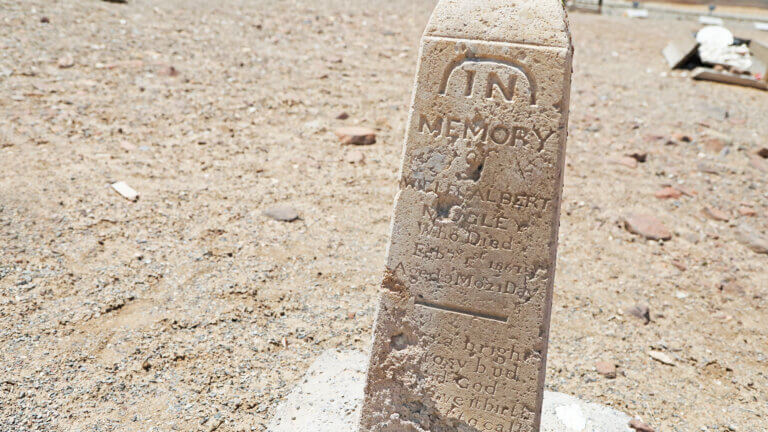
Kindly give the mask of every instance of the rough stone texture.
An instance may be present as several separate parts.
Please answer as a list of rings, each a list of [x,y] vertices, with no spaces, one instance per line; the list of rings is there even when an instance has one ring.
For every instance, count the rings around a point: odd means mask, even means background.
[[[276,408],[267,428],[267,432],[356,432],[363,395],[366,356],[362,352],[352,351],[341,352],[329,351],[320,356],[311,366],[300,383]],[[586,402],[569,395],[553,392],[544,392],[541,428],[541,432],[630,432],[628,425],[630,417],[623,413],[599,404]]]
[[[392,228],[382,297],[378,311],[360,431],[533,431],[539,428],[557,239],[570,84],[572,48],[561,1],[443,0],[437,5],[423,38]]]

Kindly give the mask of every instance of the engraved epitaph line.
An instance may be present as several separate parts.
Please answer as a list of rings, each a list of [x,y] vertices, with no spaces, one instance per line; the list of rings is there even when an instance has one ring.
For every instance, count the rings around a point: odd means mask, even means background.
[[[465,315],[488,320],[491,320],[503,323],[507,323],[508,319],[507,317],[501,315],[479,312],[473,311],[466,309],[443,305],[437,303],[420,300],[415,300],[415,304],[426,308],[433,309],[456,314]]]

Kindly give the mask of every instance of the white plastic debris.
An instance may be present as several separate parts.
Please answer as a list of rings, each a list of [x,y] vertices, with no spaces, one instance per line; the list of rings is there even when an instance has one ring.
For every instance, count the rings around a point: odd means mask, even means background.
[[[703,28],[697,33],[696,38],[700,44],[699,49],[699,56],[704,64],[708,64],[729,66],[741,70],[748,70],[752,65],[749,49],[746,44],[738,45],[734,45],[734,36],[727,28],[720,26],[708,26]]]
[[[139,196],[138,192],[131,187],[123,181],[119,181],[112,184],[111,187],[122,196],[126,199],[133,201],[137,201]]]

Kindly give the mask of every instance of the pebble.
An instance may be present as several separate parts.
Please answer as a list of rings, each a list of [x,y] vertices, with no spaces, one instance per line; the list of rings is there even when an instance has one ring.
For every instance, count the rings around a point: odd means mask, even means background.
[[[595,365],[596,369],[599,374],[604,376],[610,379],[616,378],[617,374],[617,370],[615,362],[605,361],[598,361]]]
[[[633,419],[629,422],[629,426],[634,429],[638,432],[655,432],[655,429],[648,425],[637,419]]]
[[[343,145],[370,145],[376,143],[376,131],[370,128],[355,126],[351,126],[347,127],[342,127],[335,130],[335,133]]]
[[[702,209],[702,214],[706,217],[712,220],[719,221],[727,221],[731,218],[727,213],[720,210],[714,207],[707,206]]]
[[[75,63],[74,60],[73,56],[69,54],[67,54],[59,58],[57,63],[59,68],[64,69],[73,67]]]
[[[622,165],[633,169],[638,167],[638,162],[635,158],[627,156],[613,156],[608,159],[609,162],[613,164]]]
[[[278,221],[287,222],[291,222],[299,219],[299,215],[297,211],[292,207],[287,205],[277,205],[266,209],[263,213],[264,215]]]
[[[349,114],[346,112],[340,112],[336,117],[336,119],[343,120],[345,120],[349,118]]]
[[[751,226],[746,225],[742,225],[738,228],[737,235],[737,240],[755,253],[762,254],[768,254],[768,239]]]
[[[651,240],[671,240],[672,234],[668,228],[660,221],[652,215],[635,213],[627,216],[624,220],[625,228],[630,232],[644,237]]]
[[[709,131],[706,136],[702,137],[699,141],[706,150],[714,153],[718,153],[723,150],[726,146],[730,146],[733,141],[729,136],[713,131]]]
[[[653,350],[648,353],[651,358],[661,363],[666,365],[675,366],[675,362],[674,361],[670,356],[665,353],[658,351],[653,351]]]
[[[682,192],[672,187],[666,187],[654,193],[656,198],[661,199],[675,199],[680,198],[683,194]]]
[[[363,164],[365,161],[365,155],[362,151],[356,150],[352,150],[347,152],[344,158],[346,162],[354,164]]]
[[[626,313],[636,318],[642,319],[647,325],[650,321],[650,310],[648,306],[643,304],[636,304],[626,309]]]
[[[765,159],[768,159],[768,147],[763,147],[756,152],[757,155]]]
[[[746,206],[740,206],[738,210],[739,214],[742,216],[749,217],[756,216],[757,214],[756,210],[750,207]]]

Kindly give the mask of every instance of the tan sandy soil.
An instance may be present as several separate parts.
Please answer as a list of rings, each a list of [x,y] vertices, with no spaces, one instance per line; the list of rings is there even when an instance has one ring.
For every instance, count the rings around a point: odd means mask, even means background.
[[[275,402],[287,393],[318,353],[336,347],[364,349],[368,346],[383,263],[419,37],[434,2],[428,0],[362,1],[135,0],[123,5],[94,1],[0,0],[0,377],[0,431],[158,431],[177,430],[262,431]],[[755,160],[754,151],[768,145],[768,92],[704,82],[669,73],[660,51],[675,32],[695,29],[694,25],[574,14],[575,70],[547,387],[613,406],[665,431],[763,431],[768,421],[768,256],[752,252],[735,239],[743,223],[765,234],[768,224],[765,160]],[[667,242],[648,242],[622,228],[621,217],[637,209],[657,216],[675,235]],[[342,147],[332,130],[344,124],[377,128],[377,143],[366,147]],[[271,220],[261,213],[275,203],[293,205],[302,219],[290,223]],[[720,152],[706,149],[704,137],[714,129],[733,141]],[[664,201],[653,197],[666,183],[698,194]],[[108,187],[121,179],[140,192],[139,201],[129,202]],[[609,162],[631,151],[649,154],[635,169]],[[596,361],[617,362],[619,377],[609,380],[595,371]],[[650,324],[623,311],[637,303],[650,305]],[[728,213],[729,221],[714,221],[701,214],[706,205]],[[674,367],[650,358],[651,349],[668,355]],[[667,143],[674,134],[688,134],[694,141]],[[747,204],[757,215],[741,216],[736,210]],[[766,38],[746,28],[738,35]]]

